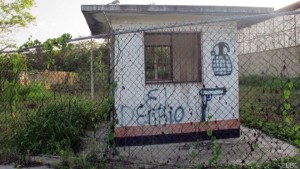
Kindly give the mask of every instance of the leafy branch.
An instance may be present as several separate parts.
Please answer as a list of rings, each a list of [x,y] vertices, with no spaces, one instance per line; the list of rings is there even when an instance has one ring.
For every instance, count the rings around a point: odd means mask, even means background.
[[[46,52],[48,57],[47,68],[48,69],[55,63],[54,54],[55,56],[55,51],[57,51],[64,52],[68,45],[68,41],[73,37],[70,34],[66,33],[57,38],[51,38],[42,43],[41,42],[37,40],[33,40],[30,38],[29,37],[28,41],[19,47],[18,52],[20,53],[24,51],[26,51],[30,49],[35,48],[35,49],[39,48]]]
[[[0,0],[0,28],[1,32],[10,32],[17,28],[21,27],[25,27],[34,22],[35,18],[35,17],[30,14],[29,10],[33,7],[35,3],[34,0],[13,0],[15,1]]]

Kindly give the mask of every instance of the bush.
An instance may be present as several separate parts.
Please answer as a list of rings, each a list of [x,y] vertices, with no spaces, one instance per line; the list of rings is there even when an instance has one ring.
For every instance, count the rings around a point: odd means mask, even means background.
[[[294,78],[290,79],[281,77],[261,76],[253,76],[242,77],[241,76],[239,80],[240,84],[239,92],[240,96],[240,118],[242,124],[249,127],[258,129],[262,131],[268,135],[288,142],[293,144],[299,148],[300,146],[300,129],[299,131],[300,125],[299,121],[300,117],[298,113],[299,109],[298,103],[300,84],[300,78]],[[289,98],[287,101],[285,98],[285,93],[288,87],[289,89]],[[286,103],[290,105],[288,111],[285,107]],[[293,86],[290,90],[289,83],[291,81]],[[291,124],[287,123],[287,119],[289,120]],[[286,115],[283,113],[286,109]]]
[[[26,86],[22,86],[22,90],[20,91],[25,93],[21,93],[25,100],[35,101],[39,101],[46,100],[53,98],[54,94],[50,91],[47,90],[43,84],[39,82],[40,83],[32,83]]]
[[[11,116],[10,114],[1,112],[0,113],[0,151],[6,148],[9,148],[9,145],[13,136],[13,132],[14,133],[22,129],[26,120],[26,116],[25,118],[24,114],[15,114],[15,116]]]
[[[3,55],[0,55],[0,84],[2,84],[2,82],[7,80],[8,81],[10,82],[16,80],[14,81],[18,81],[19,76],[22,71],[26,70],[27,63],[27,59],[22,55],[18,54],[7,54]],[[1,85],[0,87],[1,89]]]
[[[99,110],[96,109],[100,108],[95,103],[83,100],[73,99],[75,100],[70,99],[69,102],[53,103],[49,105],[43,110],[41,108],[31,115],[28,119],[29,119],[26,124],[26,127],[16,134],[13,139],[12,146],[16,148],[18,152],[22,153],[39,154],[49,154],[58,155],[62,152],[67,151],[75,152],[79,147],[80,139],[83,135],[84,131],[87,127],[95,122],[98,115]]]
[[[300,90],[300,77],[294,78],[279,77],[271,76],[250,75],[248,76],[243,76],[239,77],[239,84],[244,86],[255,87],[263,87],[271,89],[281,89],[285,88],[289,81],[292,81],[294,84],[294,89]]]
[[[14,114],[21,110],[24,114],[25,113],[24,108],[28,108],[30,107],[25,107],[23,106],[27,106],[29,100],[33,105],[37,105],[37,102],[39,102],[47,100],[54,99],[54,94],[50,91],[46,90],[45,86],[41,83],[32,83],[28,85],[22,85],[18,83],[16,83],[5,81],[2,90],[0,90],[0,113],[11,112],[9,113]]]
[[[264,119],[256,118],[258,117],[252,114],[254,113],[247,113],[243,112],[241,115],[241,122],[242,124],[251,128],[255,128],[260,130],[270,136],[286,141],[293,144],[297,147],[300,148],[300,146],[299,145],[295,143],[295,141],[300,139],[300,134],[298,130],[299,129],[295,130],[295,128],[287,125],[283,123],[274,122],[265,120]]]

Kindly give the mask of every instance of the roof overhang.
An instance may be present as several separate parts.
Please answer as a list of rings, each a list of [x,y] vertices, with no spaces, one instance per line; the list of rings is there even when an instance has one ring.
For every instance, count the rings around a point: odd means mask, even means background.
[[[257,7],[246,7],[224,6],[189,6],[167,5],[82,5],[81,8],[82,12],[93,35],[104,33],[109,31],[110,27],[110,19],[116,16],[120,17],[135,16],[150,16],[173,15],[190,15],[213,16],[217,16],[224,17],[229,16],[252,15],[263,14],[273,12],[275,8]],[[237,26],[240,27],[244,25],[244,21],[240,21]]]

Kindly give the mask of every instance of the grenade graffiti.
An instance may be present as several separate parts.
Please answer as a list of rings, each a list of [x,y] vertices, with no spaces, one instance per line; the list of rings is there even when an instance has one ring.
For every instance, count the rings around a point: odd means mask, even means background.
[[[212,65],[213,71],[215,76],[226,76],[231,75],[232,71],[232,64],[229,54],[228,56],[228,52],[230,52],[230,49],[228,44],[224,42],[220,42],[214,46],[212,52],[211,50],[211,55],[214,57],[212,61]],[[219,50],[217,54],[216,50],[217,46]],[[226,47],[227,51],[225,54],[224,50]]]

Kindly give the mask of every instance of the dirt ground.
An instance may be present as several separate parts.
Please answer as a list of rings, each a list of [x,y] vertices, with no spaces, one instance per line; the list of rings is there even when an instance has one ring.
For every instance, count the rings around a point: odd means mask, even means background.
[[[295,146],[274,138],[268,136],[260,131],[241,126],[241,134],[240,138],[222,139],[217,140],[217,142],[221,147],[221,155],[218,161],[218,164],[239,164],[239,165],[255,163],[259,164],[273,160],[278,160],[284,157],[292,157],[298,155],[298,150]],[[165,164],[179,166],[184,166],[202,163],[206,163],[215,156],[216,152],[212,145],[211,141],[204,141],[196,143],[181,143],[171,144],[155,145],[139,146],[123,147],[117,148],[117,156],[114,158],[135,163],[158,164]]]
[[[212,145],[211,141],[200,141],[202,142],[167,144],[123,147],[117,147],[115,151],[115,156],[112,156],[112,160],[109,165],[109,168],[128,168],[132,169],[136,168],[141,169],[149,168],[153,169],[160,168],[168,168],[193,166],[193,164],[206,163],[215,156],[216,152]],[[253,163],[260,164],[273,160],[278,160],[285,157],[292,157],[298,155],[299,150],[294,146],[278,139],[270,137],[258,130],[252,129],[242,126],[241,127],[241,134],[240,138],[222,139],[218,139],[217,142],[221,149],[221,155],[217,162],[219,164],[236,164],[240,165]],[[85,154],[92,150],[97,152],[99,156],[103,157],[105,150],[105,144],[100,140],[104,139],[107,127],[102,126],[96,134],[98,144],[91,146],[87,138],[83,151],[80,153]],[[48,166],[31,167],[24,169],[50,169],[49,164],[51,164],[51,159],[46,159]],[[15,169],[12,165],[0,166],[0,169]],[[40,159],[38,161],[43,163]]]

